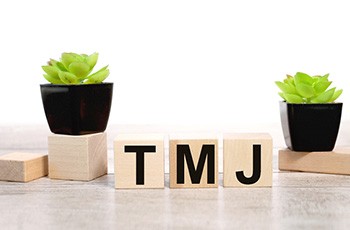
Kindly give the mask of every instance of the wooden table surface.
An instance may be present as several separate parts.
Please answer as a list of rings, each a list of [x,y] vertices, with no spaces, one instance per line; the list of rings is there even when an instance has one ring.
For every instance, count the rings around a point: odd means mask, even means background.
[[[350,176],[289,172],[280,172],[277,168],[277,151],[280,145],[275,143],[274,159],[273,188],[222,188],[222,174],[220,174],[220,185],[218,189],[169,189],[169,176],[166,172],[166,189],[128,190],[114,190],[113,150],[109,148],[109,174],[89,182],[54,180],[43,178],[28,183],[0,182],[0,229],[7,229],[229,229],[236,228],[249,229],[253,228],[266,229],[348,229],[350,222]],[[46,127],[39,127],[6,127],[0,130],[0,155],[13,151],[34,152],[46,152],[46,137],[49,133]],[[118,132],[135,132],[135,127],[127,128],[122,126],[117,128]],[[113,135],[113,131],[109,130],[108,133]],[[146,127],[142,131],[149,131]]]

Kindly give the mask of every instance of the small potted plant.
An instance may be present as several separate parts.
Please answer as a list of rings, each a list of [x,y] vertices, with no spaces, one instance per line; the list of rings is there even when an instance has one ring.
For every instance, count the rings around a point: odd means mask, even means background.
[[[297,72],[294,77],[287,75],[283,82],[279,81],[275,82],[281,91],[279,94],[283,99],[280,103],[280,113],[283,132],[286,144],[288,148],[294,151],[332,151],[335,145],[341,120],[342,107],[342,103],[335,103],[335,100],[342,94],[342,90],[338,90],[334,87],[329,89],[332,82],[328,80],[329,74],[322,76],[309,76],[308,74]]]
[[[98,60],[98,53],[94,53],[90,55],[71,53],[63,53],[59,61],[52,59],[47,63],[49,64],[41,67],[45,71],[44,78],[51,83],[40,85],[42,99],[46,117],[51,131],[57,134],[79,135],[103,132],[106,128],[108,121],[111,106],[113,89],[113,83],[101,83],[109,76],[109,70],[107,66],[92,74],[91,73]]]

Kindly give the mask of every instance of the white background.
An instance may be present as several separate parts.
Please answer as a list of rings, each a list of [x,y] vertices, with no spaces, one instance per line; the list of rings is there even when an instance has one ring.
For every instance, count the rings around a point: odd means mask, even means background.
[[[0,96],[0,124],[46,124],[39,88],[39,84],[45,83],[41,67],[51,58],[58,58],[62,52],[92,53],[99,52],[100,56],[97,68],[109,64],[111,73],[107,81],[115,82],[114,96],[110,124],[177,124],[222,125],[279,122],[278,90],[273,81],[284,79],[285,74],[300,71],[313,75],[329,73],[334,85],[345,90],[339,100],[345,103],[343,111],[343,120],[349,120],[350,116],[348,103],[350,94],[350,9],[348,1],[307,1],[303,0],[285,1],[260,0],[242,1],[197,1],[187,0],[165,1],[144,0],[140,1],[66,0],[55,1],[41,0],[12,0],[0,2],[0,61],[1,73]]]

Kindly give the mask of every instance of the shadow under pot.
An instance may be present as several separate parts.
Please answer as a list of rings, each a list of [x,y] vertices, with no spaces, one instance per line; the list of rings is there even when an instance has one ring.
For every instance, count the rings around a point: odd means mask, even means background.
[[[342,103],[314,104],[293,104],[284,102],[280,102],[280,111],[281,121],[285,142],[289,149],[296,151],[305,151],[309,152],[314,151],[332,151],[335,145],[339,129],[341,119],[342,107]]]
[[[79,135],[103,132],[106,128],[108,122],[111,106],[113,90],[113,83],[103,83],[99,84],[75,85],[64,85],[44,84],[40,85],[43,104],[46,116],[51,132],[58,134]]]

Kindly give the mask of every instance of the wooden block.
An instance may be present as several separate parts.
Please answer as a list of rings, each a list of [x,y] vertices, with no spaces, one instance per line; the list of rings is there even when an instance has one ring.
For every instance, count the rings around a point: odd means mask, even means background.
[[[16,152],[0,156],[0,180],[9,181],[22,182],[26,182],[34,180],[47,175],[48,173],[48,159],[47,154],[42,154],[20,153]]]
[[[203,135],[189,135],[185,135],[171,136],[170,139],[169,149],[170,167],[170,188],[218,188],[218,140],[216,136],[210,135],[211,136]]]
[[[224,187],[267,187],[272,186],[272,156],[273,152],[272,139],[269,134],[261,133],[245,133],[243,134],[224,134],[224,147],[223,151],[224,167]]]
[[[117,136],[114,142],[115,164],[115,188],[164,188],[164,136],[157,134],[122,134]]]
[[[342,149],[336,149],[332,151],[328,152],[298,152],[292,151],[288,149],[284,149],[279,151],[279,170],[298,171],[309,172],[322,173],[337,174],[350,175],[350,148],[344,148]]]
[[[106,174],[107,172],[107,146],[106,133],[95,133],[97,134],[80,135],[76,136],[68,135],[63,135],[53,134],[48,137],[49,163],[49,177],[53,179],[78,180],[85,181],[89,181]]]

